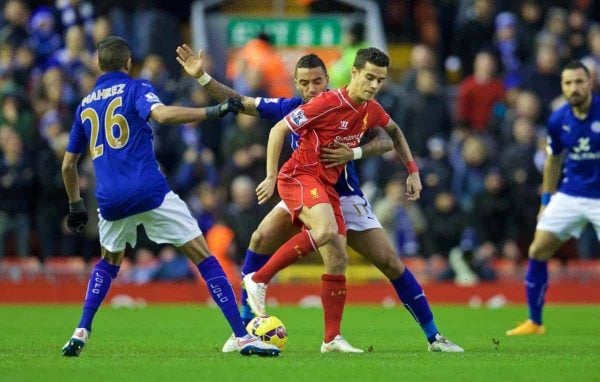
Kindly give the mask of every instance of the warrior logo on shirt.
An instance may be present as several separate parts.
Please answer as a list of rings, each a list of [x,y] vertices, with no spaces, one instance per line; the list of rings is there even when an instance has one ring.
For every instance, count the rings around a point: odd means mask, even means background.
[[[365,113],[365,115],[363,119],[362,127],[362,131],[365,131],[367,129],[368,125],[368,118],[369,114],[367,113]]]
[[[308,120],[304,114],[303,110],[299,109],[297,109],[290,114],[290,117],[293,122],[296,126],[300,126],[306,122],[308,121]]]

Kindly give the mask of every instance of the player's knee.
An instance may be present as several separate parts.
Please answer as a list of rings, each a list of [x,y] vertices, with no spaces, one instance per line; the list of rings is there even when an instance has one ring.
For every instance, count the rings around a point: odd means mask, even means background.
[[[254,251],[260,253],[264,253],[260,250],[264,247],[266,241],[266,237],[267,235],[262,230],[258,229],[252,233],[249,245],[249,248]]]
[[[319,247],[329,243],[334,240],[335,236],[337,233],[337,227],[334,223],[334,225],[323,225],[325,226],[315,228],[310,231],[312,237],[315,242],[316,246]]]
[[[386,257],[385,270],[381,271],[386,275],[389,280],[394,280],[401,276],[404,271],[405,267],[402,261],[397,257],[395,253],[392,253],[392,255]]]
[[[529,248],[528,254],[529,258],[541,261],[545,261],[549,259],[552,255],[551,251],[544,244],[544,243],[538,240],[534,240],[531,244]]]

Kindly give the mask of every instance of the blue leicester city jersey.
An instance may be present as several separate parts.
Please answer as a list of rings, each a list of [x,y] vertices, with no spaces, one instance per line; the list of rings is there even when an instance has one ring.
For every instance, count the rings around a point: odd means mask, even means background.
[[[286,98],[258,98],[257,100],[257,108],[260,118],[266,119],[281,120],[287,115],[303,103],[302,97]],[[353,161],[347,163],[335,186],[336,193],[341,196],[357,195],[362,196],[363,194],[359,187],[359,181],[355,166]],[[291,141],[291,147],[295,150],[298,146],[299,135],[292,133],[290,137]]]
[[[559,187],[559,191],[572,196],[592,198],[600,198],[600,96],[593,96],[592,102],[586,118],[582,120],[577,118],[568,104],[555,111],[550,117],[548,123],[548,153],[554,155],[558,155],[564,151],[566,152],[562,181]]]
[[[68,152],[82,154],[87,150],[93,160],[97,181],[96,195],[102,217],[110,221],[117,220],[156,208],[162,204],[165,196],[170,190],[165,178],[159,169],[153,148],[153,133],[148,121],[152,108],[162,103],[155,93],[152,85],[147,81],[133,79],[123,72],[110,72],[99,77],[93,91],[85,97],[77,107],[67,149]]]

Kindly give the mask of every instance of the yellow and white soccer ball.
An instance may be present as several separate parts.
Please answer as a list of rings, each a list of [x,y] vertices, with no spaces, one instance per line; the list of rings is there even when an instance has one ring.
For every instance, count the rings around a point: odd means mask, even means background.
[[[286,328],[280,319],[274,316],[257,316],[250,321],[247,325],[246,328],[249,334],[259,337],[263,342],[277,346],[280,350],[284,348],[288,340]]]

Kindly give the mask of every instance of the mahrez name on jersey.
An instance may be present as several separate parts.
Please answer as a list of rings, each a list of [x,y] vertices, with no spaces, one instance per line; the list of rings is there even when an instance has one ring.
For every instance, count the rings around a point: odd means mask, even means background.
[[[104,99],[120,94],[124,93],[125,84],[117,84],[110,87],[96,90],[89,94],[82,100],[81,105],[84,106],[89,103],[102,99]]]

